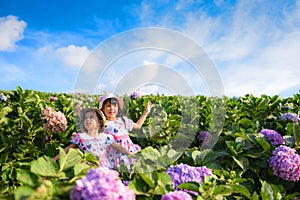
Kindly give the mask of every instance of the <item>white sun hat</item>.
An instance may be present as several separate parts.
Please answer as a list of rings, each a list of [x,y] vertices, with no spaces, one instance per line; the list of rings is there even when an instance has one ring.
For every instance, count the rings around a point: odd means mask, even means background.
[[[113,98],[117,99],[119,106],[119,107],[122,111],[123,107],[123,102],[122,98],[118,97],[115,95],[111,93],[106,93],[108,94],[105,94],[99,97],[98,100],[100,104],[99,103],[99,108],[101,109],[103,108],[103,104],[106,99]]]

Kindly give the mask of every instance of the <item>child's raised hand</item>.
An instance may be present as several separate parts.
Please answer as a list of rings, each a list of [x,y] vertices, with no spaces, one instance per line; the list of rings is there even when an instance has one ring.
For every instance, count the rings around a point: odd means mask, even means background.
[[[149,114],[151,110],[151,109],[153,106],[151,101],[148,101],[146,106],[145,113]]]

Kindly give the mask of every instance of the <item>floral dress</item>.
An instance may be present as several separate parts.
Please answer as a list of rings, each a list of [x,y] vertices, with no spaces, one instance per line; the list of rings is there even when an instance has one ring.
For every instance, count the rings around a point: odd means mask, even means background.
[[[124,121],[123,122],[122,118],[118,117],[116,121],[111,121],[107,120],[106,129],[105,127],[104,133],[113,135],[115,142],[116,142],[122,146],[122,147],[130,152],[137,152],[141,150],[141,147],[138,145],[133,143],[129,136],[129,132],[127,131],[132,131],[134,123],[133,121],[125,117],[123,117]],[[111,147],[109,147],[105,150],[107,150],[107,155],[109,159],[111,164],[115,166],[113,167],[118,167],[120,164],[120,162],[124,163],[125,165],[129,167],[132,163],[136,161],[136,159],[130,158],[129,158],[125,155],[119,152],[115,149]]]
[[[79,149],[80,149],[85,152],[89,152],[95,155],[98,159],[101,166],[109,168],[112,168],[111,164],[106,154],[106,148],[114,142],[113,136],[108,134],[101,133],[96,137],[92,137],[88,135],[85,133],[77,133],[72,137],[71,142],[77,145],[78,145]]]

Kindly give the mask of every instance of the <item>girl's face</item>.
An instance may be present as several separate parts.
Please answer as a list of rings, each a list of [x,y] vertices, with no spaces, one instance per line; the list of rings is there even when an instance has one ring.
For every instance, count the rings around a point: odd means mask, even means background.
[[[88,112],[87,112],[84,117],[84,126],[88,131],[93,130],[97,130],[99,129],[101,124],[99,123],[101,122],[98,118],[96,112],[92,111]]]
[[[116,103],[112,103],[109,101],[108,101],[104,104],[103,109],[103,111],[105,115],[108,120],[116,120],[116,119],[118,112],[118,104]]]

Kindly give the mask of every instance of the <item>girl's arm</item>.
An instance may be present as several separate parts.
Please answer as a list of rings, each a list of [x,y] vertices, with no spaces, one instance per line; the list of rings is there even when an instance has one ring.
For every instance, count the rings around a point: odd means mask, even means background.
[[[131,152],[130,152],[124,148],[119,144],[115,142],[113,142],[110,146],[114,148],[120,152],[127,155],[132,155],[135,153]]]
[[[135,124],[134,122],[133,129],[140,129],[145,121],[147,116],[150,112],[152,107],[152,103],[149,101],[148,101],[144,112],[137,122]]]
[[[63,150],[67,153],[68,153],[69,149],[74,148],[78,147],[77,146],[76,144],[72,143]],[[57,154],[53,159],[56,161],[59,159],[60,155],[61,154]]]

